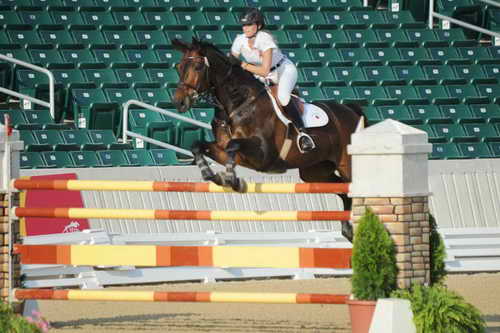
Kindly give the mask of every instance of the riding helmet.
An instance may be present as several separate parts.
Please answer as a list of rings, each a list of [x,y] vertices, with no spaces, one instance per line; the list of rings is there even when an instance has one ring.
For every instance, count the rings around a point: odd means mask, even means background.
[[[265,27],[264,26],[264,17],[260,11],[256,8],[249,8],[241,15],[240,20],[241,25],[254,24],[261,25],[261,28]]]

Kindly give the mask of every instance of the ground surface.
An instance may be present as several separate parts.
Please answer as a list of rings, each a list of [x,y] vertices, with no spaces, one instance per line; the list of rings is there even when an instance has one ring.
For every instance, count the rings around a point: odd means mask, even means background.
[[[347,305],[243,304],[175,303],[94,302],[41,301],[40,306],[42,314],[49,319],[54,327],[50,332],[59,333],[135,333],[146,332],[150,333],[173,332],[350,332],[350,322]],[[342,278],[321,279],[296,281],[290,280],[277,280],[230,282],[211,284],[186,283],[139,287],[124,287],[120,289],[134,289],[172,291],[185,291],[296,292],[327,293],[350,293],[350,279]],[[450,288],[457,291],[482,312],[488,324],[488,332],[500,332],[500,274],[448,275],[447,283]]]

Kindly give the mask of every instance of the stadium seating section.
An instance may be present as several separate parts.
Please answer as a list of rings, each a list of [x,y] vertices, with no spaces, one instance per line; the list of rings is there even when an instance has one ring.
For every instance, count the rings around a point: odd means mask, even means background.
[[[341,103],[361,103],[371,124],[391,118],[426,131],[434,148],[430,157],[434,159],[500,158],[500,47],[480,44],[481,35],[472,35],[458,27],[429,29],[421,19],[425,17],[425,6],[414,6],[421,1],[395,0],[371,0],[372,7],[362,7],[362,0],[7,0],[0,0],[0,53],[47,68],[53,72],[56,82],[56,113],[53,118],[44,108],[0,110],[0,118],[7,112],[26,143],[21,158],[22,168],[36,168],[183,165],[182,155],[135,139],[130,145],[118,142],[122,127],[122,103],[134,98],[176,113],[171,96],[179,79],[175,66],[181,55],[172,49],[172,40],[177,37],[189,41],[194,36],[211,42],[227,53],[235,35],[242,32],[237,18],[246,6],[256,6],[264,12],[268,29],[274,34],[281,48],[297,64],[299,71],[298,89],[306,101],[333,99]],[[211,137],[207,131],[151,111],[136,108],[129,110],[128,125],[132,131],[188,149],[195,140]],[[500,32],[500,8],[471,0],[436,0],[436,11]],[[48,96],[48,76],[26,68],[2,63],[0,67],[1,86],[44,99]],[[211,122],[214,111],[210,105],[199,105],[187,115],[200,121]],[[389,10],[374,9],[379,5],[387,6]]]

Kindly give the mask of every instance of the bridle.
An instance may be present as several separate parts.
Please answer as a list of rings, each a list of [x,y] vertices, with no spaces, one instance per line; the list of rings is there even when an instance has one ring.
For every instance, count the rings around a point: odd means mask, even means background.
[[[182,77],[177,86],[182,88],[186,87],[194,91],[194,94],[190,96],[193,100],[193,102],[197,102],[199,100],[208,104],[220,107],[222,106],[218,100],[215,94],[215,86],[210,87],[204,91],[200,91],[201,89],[201,81],[200,79],[196,87],[188,83],[185,83]],[[209,69],[210,65],[206,56],[189,56],[184,59],[184,62],[195,62],[203,64],[203,69],[195,70],[198,72],[205,71],[203,75],[206,76],[207,80],[210,81],[209,74]],[[225,75],[222,81],[223,83],[232,74],[233,66],[234,65],[230,65],[228,70]]]

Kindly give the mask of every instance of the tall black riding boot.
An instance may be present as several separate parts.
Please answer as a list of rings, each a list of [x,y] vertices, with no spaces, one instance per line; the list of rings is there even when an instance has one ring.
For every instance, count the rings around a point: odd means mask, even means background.
[[[290,118],[295,127],[298,129],[299,133],[297,137],[297,145],[301,153],[310,152],[308,151],[314,150],[316,146],[313,140],[305,131],[305,127],[303,121],[299,112],[290,101],[284,108],[285,112]]]

